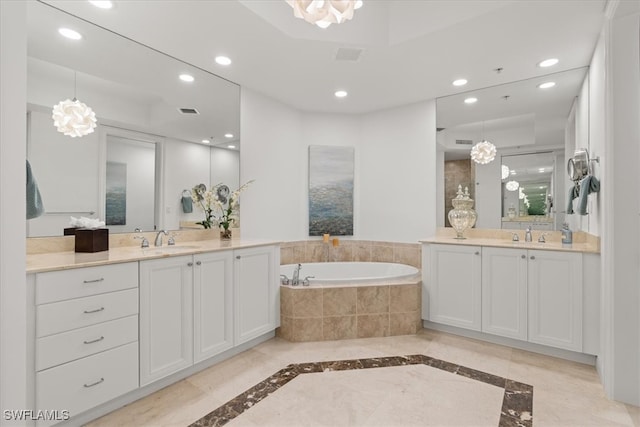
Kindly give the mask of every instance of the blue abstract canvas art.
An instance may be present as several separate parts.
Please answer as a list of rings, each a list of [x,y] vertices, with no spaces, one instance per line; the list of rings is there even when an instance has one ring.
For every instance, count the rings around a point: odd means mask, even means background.
[[[309,146],[309,236],[320,236],[325,234],[349,236],[353,234],[354,179],[354,147],[322,146]]]

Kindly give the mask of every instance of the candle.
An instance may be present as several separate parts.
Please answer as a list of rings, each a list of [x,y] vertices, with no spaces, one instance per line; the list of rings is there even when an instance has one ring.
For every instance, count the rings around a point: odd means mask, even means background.
[[[337,247],[339,244],[339,240],[338,238],[334,238],[332,242],[334,247]]]
[[[330,235],[328,234],[323,234],[323,241],[324,243],[328,243],[329,241]]]

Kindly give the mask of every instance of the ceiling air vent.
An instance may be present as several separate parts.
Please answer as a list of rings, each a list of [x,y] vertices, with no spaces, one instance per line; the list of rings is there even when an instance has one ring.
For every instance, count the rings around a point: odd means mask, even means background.
[[[181,114],[192,114],[196,115],[201,114],[194,108],[180,108],[177,110],[179,110]]]
[[[473,143],[473,141],[471,140],[464,140],[458,139],[455,141],[456,145],[472,145]]]
[[[339,61],[356,62],[360,59],[363,49],[357,48],[346,48],[342,47],[337,49],[335,57],[335,61]]]

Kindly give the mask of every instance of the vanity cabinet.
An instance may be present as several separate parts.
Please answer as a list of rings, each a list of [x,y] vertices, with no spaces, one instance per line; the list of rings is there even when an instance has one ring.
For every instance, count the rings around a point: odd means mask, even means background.
[[[138,263],[134,262],[120,264],[41,273],[35,275],[35,405],[39,410],[67,409],[71,417],[137,388],[138,384]],[[40,420],[37,425],[50,425],[48,421]]]
[[[595,306],[590,298],[585,304],[583,297],[583,285],[588,289],[594,288],[588,283],[583,283],[583,254],[572,252],[444,244],[425,244],[423,248],[423,265],[429,266],[429,270],[423,270],[423,282],[425,287],[423,307],[428,306],[428,312],[423,312],[423,317],[433,322],[578,352],[588,351],[594,354],[596,347],[583,348],[583,334],[592,341],[592,332],[583,330],[583,323],[587,317],[583,313],[583,305]]]
[[[278,293],[276,268],[277,252],[275,246],[261,246],[250,248],[140,261],[140,383],[144,386],[274,330],[276,326]]]
[[[426,291],[422,294],[429,300],[423,302],[423,308],[428,307],[428,319],[435,322],[477,331],[481,330],[482,319],[481,314],[481,259],[482,248],[478,246],[431,244],[423,248],[423,266],[428,266],[428,269],[423,269],[423,281]]]

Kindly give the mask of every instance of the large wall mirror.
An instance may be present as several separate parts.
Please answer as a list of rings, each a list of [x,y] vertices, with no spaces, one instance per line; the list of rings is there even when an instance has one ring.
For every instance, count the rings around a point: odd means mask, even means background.
[[[192,213],[184,212],[181,202],[182,193],[200,182],[209,185],[223,182],[233,189],[239,185],[240,113],[240,89],[238,85],[40,2],[28,2],[27,118],[28,126],[27,156],[42,196],[45,211],[42,216],[27,221],[28,237],[61,235],[71,216],[105,219],[110,232],[130,232],[137,228],[147,231],[157,229],[176,229],[185,224],[202,220],[203,214],[195,206]],[[98,120],[94,133],[72,138],[57,131],[52,119],[52,107],[61,101],[75,97],[93,109]],[[72,29],[83,37],[79,40],[66,39],[59,32],[60,27]],[[193,81],[182,81],[179,75],[190,75]]]
[[[564,205],[568,186],[565,168],[565,154],[575,147],[576,121],[574,112],[577,104],[588,105],[587,66],[525,80],[457,94],[437,99],[437,138],[439,175],[438,226],[447,226],[446,213],[452,208],[451,203],[458,185],[468,186],[478,214],[477,227],[516,229],[531,227],[542,230],[558,230],[564,220]],[[471,146],[485,138],[497,147],[497,159],[485,165],[476,164],[470,159]],[[477,103],[465,103],[467,98],[477,98]],[[545,89],[542,85],[550,82],[555,84]],[[579,141],[580,146],[589,141]]]

